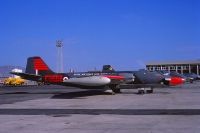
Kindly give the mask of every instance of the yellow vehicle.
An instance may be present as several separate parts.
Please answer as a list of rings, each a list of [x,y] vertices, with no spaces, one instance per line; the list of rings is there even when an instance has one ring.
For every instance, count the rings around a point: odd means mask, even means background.
[[[25,80],[19,77],[10,77],[4,80],[4,85],[11,85],[15,86],[22,85],[25,83]]]
[[[11,81],[12,83],[13,78],[10,77],[5,79],[3,84],[6,85],[10,85]]]

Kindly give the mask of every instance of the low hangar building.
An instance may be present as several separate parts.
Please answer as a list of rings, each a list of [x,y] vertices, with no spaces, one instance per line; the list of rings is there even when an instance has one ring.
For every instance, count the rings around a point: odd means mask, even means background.
[[[146,64],[146,69],[150,71],[162,70],[166,70],[170,72],[171,71],[175,71],[182,74],[185,73],[194,73],[199,75],[200,73],[200,60],[191,60],[187,61],[166,61],[154,62],[150,62]]]

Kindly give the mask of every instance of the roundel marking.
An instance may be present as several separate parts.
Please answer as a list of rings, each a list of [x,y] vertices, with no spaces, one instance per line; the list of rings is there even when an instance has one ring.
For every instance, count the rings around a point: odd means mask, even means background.
[[[68,77],[64,77],[63,80],[64,81],[68,80],[69,78]]]

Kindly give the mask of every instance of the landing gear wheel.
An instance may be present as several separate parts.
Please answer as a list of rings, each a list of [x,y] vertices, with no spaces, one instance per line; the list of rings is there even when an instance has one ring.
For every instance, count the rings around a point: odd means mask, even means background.
[[[153,93],[153,89],[149,90],[146,90],[146,93]]]
[[[138,94],[145,94],[145,91],[143,90],[138,90]]]
[[[120,87],[119,89],[117,86],[118,85],[111,85],[109,86],[112,91],[114,94],[117,93],[121,93]]]
[[[112,89],[113,92],[116,93],[121,93],[121,90],[117,88],[116,89]]]

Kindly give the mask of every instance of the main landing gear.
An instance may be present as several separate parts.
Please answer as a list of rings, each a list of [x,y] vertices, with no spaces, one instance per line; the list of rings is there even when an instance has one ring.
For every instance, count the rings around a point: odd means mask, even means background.
[[[148,93],[146,94],[153,93],[153,88],[152,87],[150,88],[139,88],[138,90],[138,94],[143,94]]]
[[[154,89],[153,87],[148,87],[150,88],[138,88],[138,94],[148,94],[153,93]],[[111,85],[108,87],[112,90],[111,94],[114,95],[118,93],[121,93],[121,90],[119,86],[117,85]]]
[[[121,89],[117,86],[119,85],[110,85],[109,87],[112,91],[112,95],[115,95],[117,93],[121,93]]]

